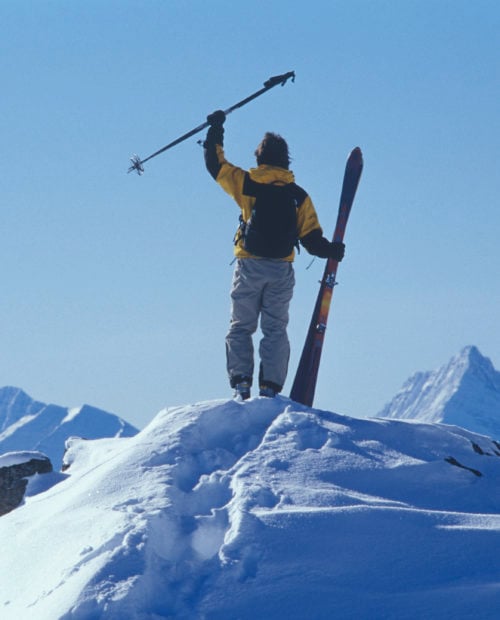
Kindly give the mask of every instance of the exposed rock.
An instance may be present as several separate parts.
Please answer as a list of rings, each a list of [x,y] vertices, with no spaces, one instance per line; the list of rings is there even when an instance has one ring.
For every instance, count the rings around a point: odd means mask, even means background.
[[[49,458],[45,455],[39,452],[11,452],[0,456],[0,516],[5,514],[16,508],[22,503],[28,482],[28,478],[36,474],[52,473],[53,468]]]

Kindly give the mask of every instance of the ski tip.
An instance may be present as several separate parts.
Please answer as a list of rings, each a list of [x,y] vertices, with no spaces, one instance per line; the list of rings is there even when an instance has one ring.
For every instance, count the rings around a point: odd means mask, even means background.
[[[353,165],[355,166],[359,166],[363,164],[363,156],[360,147],[355,147],[350,153],[348,158],[348,162]]]

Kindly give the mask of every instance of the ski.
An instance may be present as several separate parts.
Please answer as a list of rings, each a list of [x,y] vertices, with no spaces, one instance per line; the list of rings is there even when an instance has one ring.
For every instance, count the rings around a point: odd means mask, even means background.
[[[330,257],[327,261],[306,339],[290,395],[290,399],[308,406],[312,406],[313,402],[323,344],[334,287],[339,263]],[[346,165],[336,225],[332,241],[343,242],[345,231],[363,167],[363,159],[361,149],[357,147],[350,152]]]

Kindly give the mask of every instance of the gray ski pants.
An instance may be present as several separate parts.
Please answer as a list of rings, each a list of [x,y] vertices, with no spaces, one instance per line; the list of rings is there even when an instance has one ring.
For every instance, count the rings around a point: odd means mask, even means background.
[[[252,336],[258,328],[259,315],[262,334],[259,349],[260,363],[260,379],[275,384],[281,389],[286,378],[290,353],[290,346],[286,330],[289,316],[288,312],[295,282],[293,266],[291,262],[273,259],[260,259],[247,258],[238,259],[234,271],[231,294],[231,318],[229,331],[226,337],[227,370],[230,379],[241,376],[252,378],[254,369],[254,352]]]

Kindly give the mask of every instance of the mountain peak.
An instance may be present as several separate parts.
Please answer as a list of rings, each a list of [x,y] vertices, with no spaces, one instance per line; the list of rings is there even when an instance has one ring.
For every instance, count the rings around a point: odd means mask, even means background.
[[[476,346],[470,345],[464,348],[447,363],[434,371],[420,372],[409,378],[401,389],[376,417],[382,417],[402,419],[412,419],[435,423],[443,423],[461,426],[478,433],[500,437],[500,372],[496,371],[490,359],[482,355]]]
[[[56,467],[62,462],[66,439],[70,436],[75,435],[89,439],[133,436],[138,430],[116,415],[88,405],[72,408],[38,402],[33,399],[21,389],[9,386],[0,388],[0,453],[27,450],[37,450],[45,453]]]
[[[468,345],[462,349],[458,355],[461,356],[471,358],[483,358],[478,348],[474,345]]]
[[[0,388],[0,433],[2,433],[25,416],[36,415],[45,405],[32,399],[28,394],[18,387],[7,386]]]
[[[493,365],[490,359],[482,355],[478,348],[473,345],[468,345],[461,350],[457,355],[452,358],[451,362],[461,362],[468,365],[472,367],[478,367],[486,368],[490,369],[494,371]]]

